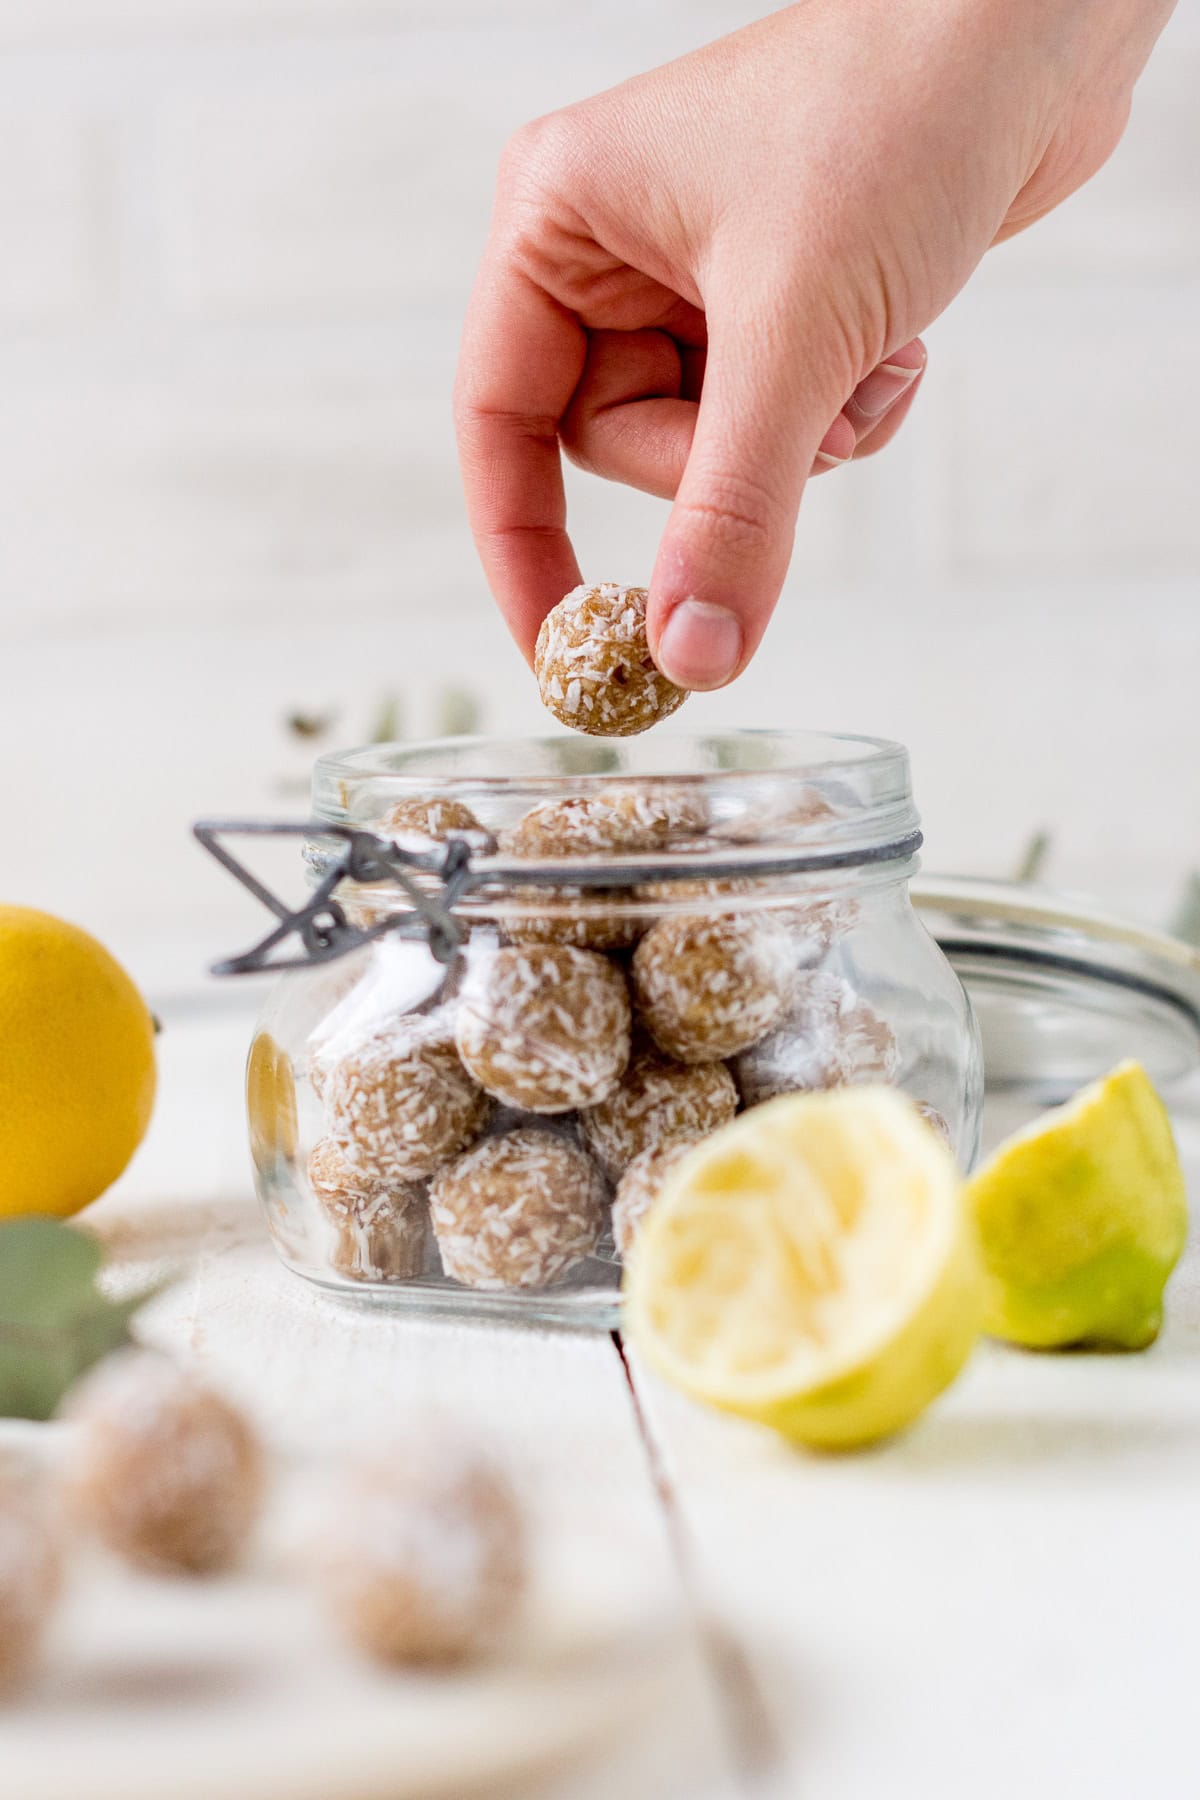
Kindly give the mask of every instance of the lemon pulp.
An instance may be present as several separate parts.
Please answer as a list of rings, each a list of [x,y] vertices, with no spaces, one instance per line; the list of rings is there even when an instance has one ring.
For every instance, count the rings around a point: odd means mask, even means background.
[[[979,1332],[983,1309],[983,1270],[954,1160],[906,1099],[888,1089],[856,1088],[821,1094],[790,1095],[752,1110],[684,1157],[642,1226],[627,1275],[627,1321],[636,1345],[659,1371],[699,1399],[773,1426],[798,1441],[842,1447],[869,1441],[908,1424],[958,1372]]]

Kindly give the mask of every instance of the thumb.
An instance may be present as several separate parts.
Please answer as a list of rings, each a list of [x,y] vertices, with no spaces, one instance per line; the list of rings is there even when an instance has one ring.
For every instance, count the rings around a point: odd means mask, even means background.
[[[764,633],[788,570],[802,490],[821,441],[855,383],[814,353],[825,335],[790,321],[782,332],[778,319],[749,323],[719,312],[709,321],[709,346],[697,422],[687,463],[657,556],[649,590],[648,627],[652,655],[667,677],[686,689],[722,687],[745,667]]]

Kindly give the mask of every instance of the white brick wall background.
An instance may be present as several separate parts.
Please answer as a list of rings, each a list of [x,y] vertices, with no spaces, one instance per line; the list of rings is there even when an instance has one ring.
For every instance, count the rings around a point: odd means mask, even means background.
[[[447,406],[459,317],[486,222],[497,151],[517,123],[735,26],[758,9],[728,0],[615,0],[569,7],[533,0],[0,0],[0,893],[69,912],[103,933],[148,981],[180,988],[254,919],[187,838],[188,819],[204,810],[299,809],[294,787],[311,754],[282,724],[290,709],[336,713],[335,739],[362,734],[382,693],[401,690],[409,729],[433,729],[447,684],[479,689],[494,729],[538,728],[533,686],[490,606],[463,525]],[[1185,0],[1140,90],[1127,140],[1107,170],[1048,222],[997,253],[930,336],[931,370],[911,424],[886,457],[814,484],[769,652],[732,691],[691,703],[694,722],[809,724],[900,736],[912,746],[932,865],[1005,871],[1034,826],[1055,832],[1054,877],[1161,918],[1200,851],[1200,333],[1200,0]],[[573,476],[574,521],[585,571],[634,581],[647,572],[664,509],[656,502]]]

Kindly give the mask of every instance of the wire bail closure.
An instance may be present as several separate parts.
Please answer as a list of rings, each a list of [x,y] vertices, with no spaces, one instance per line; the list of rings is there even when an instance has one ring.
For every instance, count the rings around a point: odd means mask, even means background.
[[[193,833],[205,849],[278,919],[277,927],[247,951],[213,965],[212,974],[227,975],[299,969],[333,961],[389,933],[426,940],[437,963],[451,964],[466,935],[453,910],[466,895],[515,884],[530,888],[621,889],[647,882],[687,881],[697,875],[696,863],[641,858],[592,867],[568,860],[564,865],[503,861],[490,854],[491,845],[467,834],[453,835],[427,852],[407,850],[362,828],[323,820],[302,822],[206,820],[195,823]],[[293,908],[274,894],[220,840],[232,836],[341,840],[341,847],[304,906]],[[923,843],[919,829],[895,839],[849,849],[756,856],[750,871],[742,858],[715,853],[705,858],[702,874],[708,880],[823,874],[885,863],[914,856]],[[390,881],[399,886],[414,909],[360,928],[350,922],[334,893],[345,879],[365,886]],[[295,934],[303,954],[278,957],[270,953]]]
[[[192,826],[195,838],[234,878],[275,916],[279,924],[248,950],[212,965],[212,974],[220,976],[292,970],[316,966],[338,959],[391,931],[425,939],[437,963],[450,964],[466,934],[451,910],[471,882],[471,844],[457,836],[428,852],[408,851],[361,828],[322,821],[303,822],[204,820]],[[303,906],[294,908],[270,891],[222,841],[226,837],[322,837],[342,840],[342,847]],[[334,893],[345,879],[367,886],[385,881],[397,883],[413,906],[413,913],[386,918],[366,927],[352,924]],[[278,956],[271,953],[295,935],[302,953]],[[430,892],[429,879],[438,885]],[[424,886],[415,877],[427,877]]]

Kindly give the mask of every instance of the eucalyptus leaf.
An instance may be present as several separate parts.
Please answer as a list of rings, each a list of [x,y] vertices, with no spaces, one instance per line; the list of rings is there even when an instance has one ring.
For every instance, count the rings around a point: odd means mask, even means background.
[[[158,1287],[115,1302],[103,1296],[95,1282],[104,1258],[100,1246],[74,1227],[52,1218],[32,1217],[0,1222],[0,1416],[48,1419],[69,1387],[86,1369],[127,1340],[130,1319]]]

